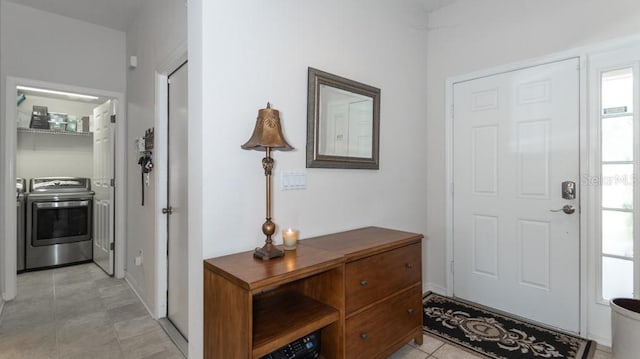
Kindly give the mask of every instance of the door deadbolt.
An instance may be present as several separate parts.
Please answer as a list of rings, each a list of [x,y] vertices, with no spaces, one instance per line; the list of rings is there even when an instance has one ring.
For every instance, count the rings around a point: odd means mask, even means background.
[[[563,182],[562,183],[562,197],[563,199],[572,200],[576,198],[576,187],[575,182],[571,181],[565,181]]]
[[[564,205],[561,209],[551,210],[549,211],[554,212],[559,212],[561,211],[565,213],[566,214],[573,214],[575,211],[576,210],[574,206],[572,205]]]

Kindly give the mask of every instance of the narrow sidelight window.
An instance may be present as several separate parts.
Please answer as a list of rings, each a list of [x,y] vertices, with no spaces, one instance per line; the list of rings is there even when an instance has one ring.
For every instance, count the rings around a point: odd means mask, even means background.
[[[629,67],[601,73],[600,129],[601,133],[601,234],[600,238],[601,272],[600,294],[602,299],[607,300],[617,297],[634,297],[634,256],[635,210],[638,204],[634,202],[635,183],[637,167],[634,163],[635,157],[635,147],[634,98],[638,95],[634,93],[634,67]]]

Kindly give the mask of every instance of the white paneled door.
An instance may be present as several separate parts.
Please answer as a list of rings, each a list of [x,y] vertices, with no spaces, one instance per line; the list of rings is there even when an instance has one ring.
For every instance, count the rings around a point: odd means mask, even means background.
[[[188,172],[187,99],[187,64],[185,63],[170,75],[168,89],[169,99],[168,174],[168,204],[169,208],[167,220],[168,226],[168,296],[167,315],[169,319],[185,338],[188,339],[188,206],[187,176]]]
[[[566,60],[456,83],[453,87],[454,106],[453,111],[453,218],[454,296],[475,302],[573,332],[579,332],[579,203],[578,199],[579,171],[579,59]],[[566,181],[574,182],[575,199],[563,199],[562,184]]]
[[[111,119],[115,114],[115,100],[110,100],[93,109],[93,171],[92,188],[95,192],[93,211],[93,239],[94,243],[93,250],[93,261],[108,274],[113,276],[114,264],[114,212],[114,193],[115,189],[111,182],[114,178],[115,124]]]

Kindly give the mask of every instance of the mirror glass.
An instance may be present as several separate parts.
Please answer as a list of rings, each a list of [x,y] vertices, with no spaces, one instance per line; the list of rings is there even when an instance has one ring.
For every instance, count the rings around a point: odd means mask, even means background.
[[[308,111],[307,167],[334,168],[355,168],[378,169],[379,110],[380,90],[376,88],[311,68],[309,68]]]
[[[329,86],[324,84],[319,86],[319,117],[323,126],[319,127],[318,140],[318,153],[322,155],[372,158],[373,114],[373,98]]]

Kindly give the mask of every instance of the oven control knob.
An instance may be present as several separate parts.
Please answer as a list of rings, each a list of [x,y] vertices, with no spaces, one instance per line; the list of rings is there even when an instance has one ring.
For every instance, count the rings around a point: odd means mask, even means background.
[[[162,208],[162,213],[165,214],[172,214],[173,210],[174,209],[170,206],[166,208]]]

